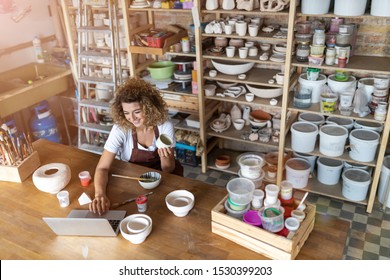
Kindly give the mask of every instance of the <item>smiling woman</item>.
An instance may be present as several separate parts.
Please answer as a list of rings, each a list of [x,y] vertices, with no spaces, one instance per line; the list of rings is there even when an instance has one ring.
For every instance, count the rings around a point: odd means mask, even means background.
[[[112,117],[115,123],[105,144],[103,153],[96,168],[95,177],[95,198],[90,205],[91,211],[95,212],[102,213],[109,209],[110,203],[106,195],[106,188],[108,180],[108,173],[117,154],[121,160],[127,161],[158,170],[183,176],[183,169],[179,162],[174,157],[174,149],[176,142],[173,126],[171,122],[167,121],[168,115],[165,101],[162,98],[158,90],[148,83],[143,80],[136,78],[132,78],[118,88],[113,102],[111,106],[111,111]],[[158,140],[160,135],[164,135],[171,139],[171,145],[162,147],[158,145]]]

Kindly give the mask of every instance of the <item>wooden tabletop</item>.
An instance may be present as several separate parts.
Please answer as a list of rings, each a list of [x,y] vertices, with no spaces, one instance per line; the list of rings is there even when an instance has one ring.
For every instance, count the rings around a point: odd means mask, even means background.
[[[34,185],[30,177],[22,183],[0,182],[0,259],[83,259],[82,248],[86,244],[89,249],[88,259],[131,259],[168,260],[181,259],[185,260],[268,259],[263,256],[211,232],[211,209],[228,194],[225,188],[170,174],[162,173],[162,181],[149,198],[147,214],[153,219],[153,230],[143,244],[135,245],[123,238],[120,233],[117,237],[96,237],[56,236],[41,218],[43,217],[66,217],[72,209],[87,209],[87,206],[79,206],[78,197],[84,192],[93,198],[94,194],[93,181],[89,187],[82,187],[77,176],[80,171],[87,170],[93,175],[99,156],[67,146],[40,139],[33,144],[39,154],[41,165],[52,163],[63,163],[69,165],[72,174],[71,181],[65,188],[70,194],[71,205],[65,208],[61,208],[55,195],[39,191]],[[350,224],[337,218],[317,214],[314,229],[296,259],[341,259]],[[186,217],[176,217],[167,208],[164,201],[166,194],[177,189],[186,189],[195,195],[195,206]],[[111,177],[108,188],[108,195],[112,203],[119,202],[150,191],[142,188],[137,181]],[[112,173],[136,177],[151,169],[116,160],[112,168]],[[137,213],[136,203],[130,203],[119,208],[127,211],[127,215]]]

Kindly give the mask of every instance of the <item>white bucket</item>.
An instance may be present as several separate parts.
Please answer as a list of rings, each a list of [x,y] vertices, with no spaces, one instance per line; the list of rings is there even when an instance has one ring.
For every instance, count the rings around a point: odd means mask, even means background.
[[[372,130],[362,129],[356,129],[351,131],[350,136],[349,134],[350,150],[349,155],[351,159],[363,162],[369,162],[374,160],[379,142],[380,137],[379,133]]]
[[[378,191],[378,198],[379,202],[386,205],[386,207],[390,207],[390,189],[388,191],[387,189],[389,185],[390,175],[390,155],[389,155],[384,158],[384,159],[381,171],[379,186]],[[386,196],[387,194],[387,202],[385,204]],[[385,191],[389,192],[388,195]]]
[[[321,157],[319,157],[317,161],[317,178],[320,183],[327,185],[334,185],[338,183],[340,179],[340,177],[343,167],[343,161],[329,158]]]
[[[319,144],[320,142],[319,149],[320,153],[329,156],[335,157],[340,156],[344,153],[345,145],[346,141],[348,137],[348,131],[345,127],[337,125],[325,125],[320,128],[319,136],[320,135]]]
[[[292,147],[293,151],[305,153],[309,153],[313,151],[315,147],[316,140],[318,132],[318,128],[315,124],[307,122],[303,122],[299,121],[292,124],[291,129],[291,139]]]
[[[304,121],[313,123],[317,125],[317,126],[321,125],[325,122],[325,118],[324,116],[319,114],[309,113],[304,112],[299,114],[298,119],[300,121]]]
[[[374,16],[383,16],[390,17],[390,1],[388,0],[372,0],[371,5],[371,12],[370,14]]]
[[[320,101],[321,90],[322,86],[326,84],[327,80],[326,76],[322,74],[320,74],[317,80],[313,81],[308,80],[307,78],[307,74],[306,73],[299,75],[299,82],[302,87],[307,88],[311,88],[312,90],[311,103],[319,103]]]
[[[315,165],[317,158],[317,156],[303,153],[293,152],[293,157],[296,158],[301,158],[307,160],[310,164],[311,165],[310,172],[312,173],[314,171]]]
[[[367,1],[368,0],[335,0],[334,10],[334,14],[336,15],[343,16],[359,16],[364,14],[366,9]]]
[[[354,201],[361,201],[366,199],[367,194],[369,186],[371,182],[371,176],[367,171],[359,169],[349,169],[344,171],[342,175],[343,182],[342,187],[342,195],[348,199]]]
[[[307,186],[308,181],[310,173],[310,164],[307,160],[299,158],[292,158],[286,161],[286,180],[292,183],[294,188],[301,189]]]
[[[356,81],[356,77],[352,76],[351,75],[347,81],[337,81],[335,78],[335,74],[333,74],[328,76],[327,83],[329,87],[332,91],[334,93],[341,93],[347,91],[355,91],[357,82]]]
[[[364,129],[371,130],[375,131],[380,132],[383,130],[383,124],[374,122],[369,122],[360,120],[356,120],[354,124],[354,128],[357,129]]]
[[[366,165],[356,163],[352,162],[344,162],[344,167],[343,171],[345,171],[352,168],[360,169],[365,170],[369,172],[371,175],[372,168]]]
[[[331,1],[329,0],[314,1],[312,0],[302,0],[301,7],[302,13],[305,14],[326,14],[329,12],[330,4]]]
[[[336,124],[344,127],[348,130],[350,131],[354,126],[354,121],[351,119],[347,119],[333,116],[329,116],[326,121],[327,124]]]

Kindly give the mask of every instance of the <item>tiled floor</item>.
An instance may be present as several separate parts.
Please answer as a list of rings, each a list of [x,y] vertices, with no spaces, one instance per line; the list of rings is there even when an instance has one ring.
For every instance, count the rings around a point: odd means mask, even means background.
[[[390,260],[390,209],[388,208],[384,212],[381,204],[378,202],[375,203],[372,213],[368,214],[364,206],[320,196],[311,193],[307,198],[310,203],[316,204],[317,213],[332,215],[351,222],[348,237],[345,246],[343,259],[350,260],[356,259],[361,260]],[[194,179],[200,180],[218,186],[225,187],[228,181],[235,176],[226,173],[208,169],[207,173],[201,173],[200,167],[193,167],[185,166],[184,171],[184,176]]]

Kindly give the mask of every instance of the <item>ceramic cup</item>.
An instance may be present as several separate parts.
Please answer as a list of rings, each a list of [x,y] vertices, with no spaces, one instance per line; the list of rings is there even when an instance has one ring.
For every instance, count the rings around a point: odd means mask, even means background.
[[[236,30],[235,25],[237,21],[237,19],[235,18],[230,19],[228,20],[228,24],[232,26],[232,32],[235,32]]]
[[[227,46],[225,50],[226,52],[226,56],[229,57],[234,57],[235,53],[235,49],[237,49],[233,46],[228,46],[228,48]]]
[[[156,142],[156,146],[159,148],[164,148],[171,147],[173,141],[169,136],[165,134],[161,134],[157,140]]]
[[[275,78],[275,79],[277,83],[278,84],[282,85],[284,82],[284,73],[277,73],[274,78]]]
[[[241,36],[245,36],[247,32],[247,28],[248,26],[247,22],[243,21],[237,21],[235,25],[235,27],[237,35]]]
[[[225,34],[227,35],[231,35],[233,31],[233,26],[230,24],[226,24],[225,27]]]
[[[252,102],[254,99],[254,94],[252,93],[246,93],[245,96],[245,100],[248,102]]]
[[[239,57],[242,58],[247,58],[248,54],[248,50],[250,50],[246,47],[240,47],[239,50]]]
[[[212,77],[216,77],[217,75],[217,71],[215,70],[210,70],[209,72],[209,76]]]
[[[248,27],[248,31],[249,35],[253,37],[257,36],[259,29],[259,25],[255,24],[249,24]]]
[[[248,52],[248,56],[253,57],[258,55],[258,51],[257,47],[253,47],[255,46],[251,47],[250,47]]]

